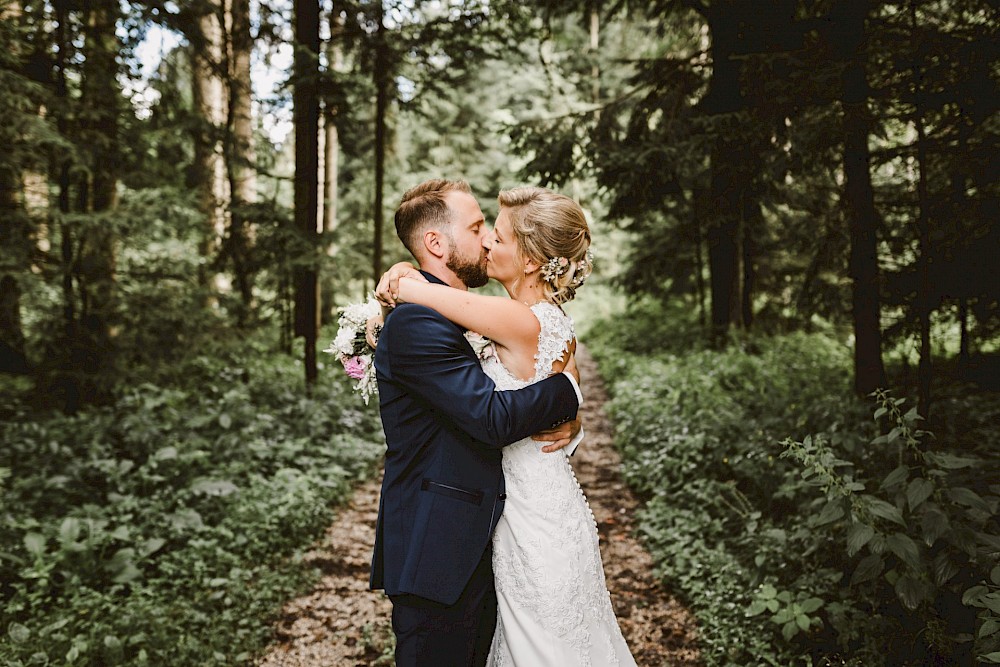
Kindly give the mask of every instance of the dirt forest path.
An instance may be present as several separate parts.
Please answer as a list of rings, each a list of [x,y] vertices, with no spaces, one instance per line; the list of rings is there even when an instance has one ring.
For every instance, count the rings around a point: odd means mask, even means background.
[[[586,494],[598,524],[602,555],[610,593],[623,633],[640,667],[696,667],[700,664],[694,619],[655,579],[651,558],[634,535],[633,516],[638,504],[620,478],[620,459],[612,443],[612,426],[603,409],[607,397],[592,358],[581,345],[577,357],[586,398],[582,413],[587,437],[572,459],[577,478]],[[349,504],[342,509],[318,546],[306,556],[307,565],[319,568],[323,576],[313,591],[287,603],[275,628],[276,640],[259,663],[260,667],[330,667],[392,666],[390,614],[391,605],[382,593],[367,590],[370,557],[377,513],[380,479],[360,485]]]

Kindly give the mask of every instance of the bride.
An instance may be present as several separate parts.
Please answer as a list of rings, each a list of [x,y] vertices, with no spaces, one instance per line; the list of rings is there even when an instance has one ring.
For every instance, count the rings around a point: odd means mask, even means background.
[[[595,520],[566,456],[542,453],[538,442],[527,438],[503,448],[502,463],[508,498],[493,537],[493,562],[499,614],[487,665],[527,667],[636,665],[615,618],[605,581]],[[434,309],[460,326],[485,336],[491,342],[480,355],[484,371],[495,381],[497,390],[518,389],[563,370],[576,348],[573,320],[559,307],[573,298],[591,271],[590,233],[582,208],[570,198],[540,187],[522,187],[499,193],[500,211],[493,230],[486,238],[488,276],[502,283],[511,298],[474,294],[429,282],[409,263],[396,264],[380,281],[376,295],[385,303],[417,303]]]

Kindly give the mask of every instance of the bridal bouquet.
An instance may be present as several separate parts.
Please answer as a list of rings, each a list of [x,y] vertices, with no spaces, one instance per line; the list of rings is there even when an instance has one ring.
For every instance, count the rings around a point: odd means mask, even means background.
[[[377,301],[371,298],[368,302],[352,304],[342,309],[338,322],[339,327],[336,336],[328,348],[322,351],[337,356],[349,377],[356,380],[355,390],[359,392],[367,406],[370,397],[378,393],[372,343],[377,341],[379,327],[376,327],[372,342],[367,338],[367,324],[368,320],[381,314],[381,308]],[[479,359],[485,360],[496,354],[495,346],[491,340],[475,332],[467,331],[465,336]]]
[[[352,304],[342,309],[338,323],[339,327],[336,336],[328,348],[322,351],[337,356],[344,367],[346,374],[356,381],[355,388],[361,395],[366,405],[371,395],[378,393],[374,363],[374,350],[366,336],[366,327],[369,319],[381,313],[380,305],[373,298],[367,302]]]
[[[467,331],[464,335],[478,358],[483,361],[496,354],[495,347],[492,341],[488,338],[474,331]]]

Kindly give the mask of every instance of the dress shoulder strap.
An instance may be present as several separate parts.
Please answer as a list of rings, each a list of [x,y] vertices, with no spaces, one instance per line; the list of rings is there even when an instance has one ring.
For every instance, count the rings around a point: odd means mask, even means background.
[[[575,337],[574,321],[557,305],[543,301],[530,307],[540,323],[540,330],[538,342],[538,350],[535,356],[534,376],[537,380],[546,377],[551,374],[553,364],[562,357]]]

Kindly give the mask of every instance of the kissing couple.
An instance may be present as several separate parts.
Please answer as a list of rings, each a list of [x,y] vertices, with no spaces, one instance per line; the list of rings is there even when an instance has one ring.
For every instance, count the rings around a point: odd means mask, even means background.
[[[421,269],[404,262],[389,269],[375,290],[385,318],[377,340],[374,360],[381,415],[387,446],[370,583],[391,598],[396,667],[566,667],[635,665],[613,612],[601,561],[596,523],[567,457],[584,436],[577,414],[582,399],[574,356],[576,341],[573,321],[560,306],[573,298],[592,270],[591,234],[582,208],[572,199],[544,188],[522,187],[499,193],[499,212],[492,230],[465,181],[429,180],[405,192],[395,215],[396,232]],[[469,293],[491,278],[503,285],[509,297]]]

